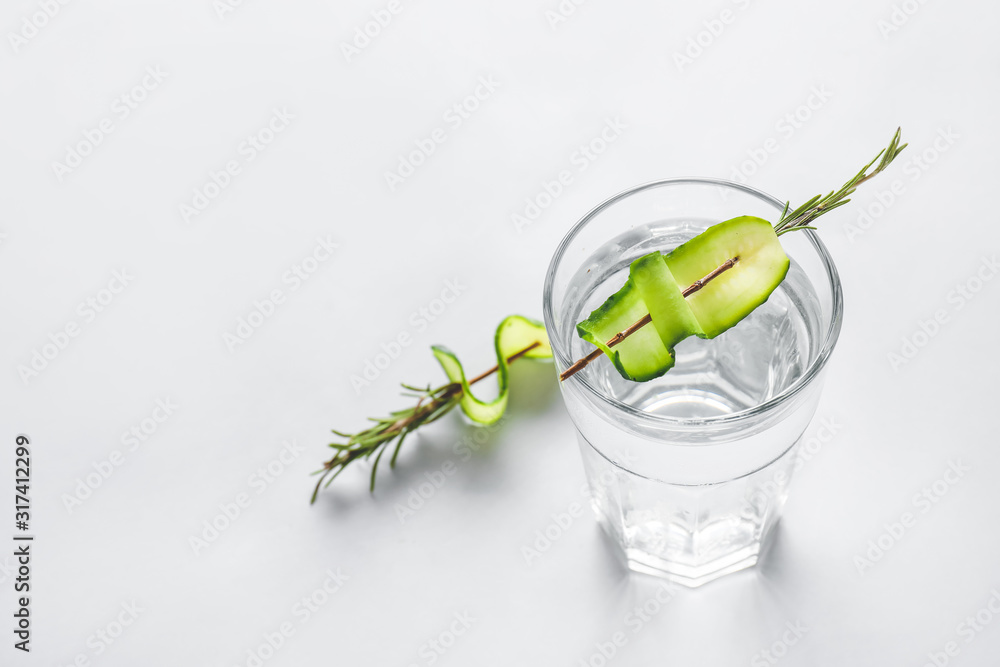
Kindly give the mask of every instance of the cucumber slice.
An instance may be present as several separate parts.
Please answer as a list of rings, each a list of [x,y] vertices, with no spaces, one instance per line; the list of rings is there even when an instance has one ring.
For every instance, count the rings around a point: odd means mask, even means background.
[[[712,339],[735,325],[766,300],[787,274],[789,262],[770,223],[752,216],[742,216],[717,224],[664,256],[655,252],[635,260],[630,267],[630,276],[623,287],[577,326],[578,334],[601,349],[611,360],[622,376],[629,380],[646,381],[664,375],[674,364],[673,346],[690,335]],[[735,265],[685,299],[681,290],[703,278],[731,258],[739,258]],[[606,342],[647,315],[654,325],[641,327],[614,347],[609,349]]]
[[[683,288],[679,286],[661,253],[653,252],[634,261],[630,267],[630,276],[637,288],[651,317],[652,323],[665,347],[672,352],[675,345],[692,334],[701,335],[703,331],[694,313],[682,293]]]
[[[607,347],[606,342],[648,314],[648,310],[631,276],[619,291],[610,297],[585,320],[576,326],[580,337],[597,346],[606,354],[624,378],[640,382],[659,377],[674,365],[673,353],[664,346],[655,328],[651,326],[642,327],[613,348]]]
[[[686,287],[703,277],[730,258],[740,258],[735,266],[711,281],[706,287],[685,299],[703,329],[702,338],[713,338],[735,325],[766,300],[784,278],[790,265],[770,222],[751,216],[741,216],[715,225],[667,254],[666,262],[678,284]]]
[[[488,402],[479,400],[473,395],[462,365],[455,354],[443,346],[432,346],[432,352],[442,367],[450,382],[461,383],[463,391],[460,406],[465,414],[473,421],[479,424],[488,425],[497,422],[502,416],[507,406],[509,375],[507,358],[536,342],[537,346],[522,356],[526,358],[543,359],[552,357],[551,347],[543,323],[518,315],[513,315],[504,319],[497,328],[494,341],[497,358],[499,390],[497,398]]]

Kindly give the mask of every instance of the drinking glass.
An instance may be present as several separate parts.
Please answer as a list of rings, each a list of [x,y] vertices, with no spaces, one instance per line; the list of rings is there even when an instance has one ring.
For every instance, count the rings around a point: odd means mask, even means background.
[[[765,542],[779,518],[794,465],[797,446],[814,414],[820,397],[824,367],[836,344],[842,320],[842,296],[838,273],[824,245],[811,230],[784,234],[780,240],[791,261],[788,274],[769,299],[733,328],[711,340],[691,337],[676,345],[676,365],[662,377],[641,384],[623,379],[604,355],[559,385],[578,438],[597,521],[622,551],[628,567],[694,587],[755,564]],[[574,326],[625,283],[631,261],[652,251],[668,251],[714,224],[742,214],[777,221],[784,203],[754,188],[722,180],[689,178],[657,181],[630,189],[601,203],[577,223],[562,240],[549,266],[544,287],[544,317],[558,373],[594,348],[578,337]]]

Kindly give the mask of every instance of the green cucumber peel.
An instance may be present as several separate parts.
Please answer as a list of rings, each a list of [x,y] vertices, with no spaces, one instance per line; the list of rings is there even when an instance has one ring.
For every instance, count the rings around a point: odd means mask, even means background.
[[[576,326],[580,337],[594,344],[605,353],[622,376],[637,382],[647,381],[661,375],[674,364],[672,352],[665,346],[653,328],[645,327],[632,334],[625,343],[612,348],[606,342],[648,313],[639,291],[630,276],[621,290],[607,300],[585,320]]]
[[[637,287],[651,318],[652,324],[664,345],[671,351],[676,344],[690,335],[705,337],[704,331],[669,266],[666,256],[658,252],[654,252],[635,260],[630,267],[630,275]]]
[[[473,394],[462,365],[455,354],[443,346],[432,346],[432,351],[451,383],[459,384],[462,389],[459,405],[469,419],[480,425],[489,425],[498,421],[505,412],[508,399],[509,383],[508,358],[521,350],[530,349],[520,356],[535,359],[552,358],[552,353],[543,323],[518,315],[513,315],[504,319],[497,328],[494,338],[494,345],[497,359],[498,395],[493,401],[482,401]]]
[[[714,338],[737,324],[764,302],[783,280],[789,267],[789,261],[770,222],[753,216],[741,216],[713,225],[697,236],[666,254],[665,261],[678,282],[685,285],[693,283],[730,258],[738,258],[737,264],[724,274],[718,276],[702,289],[688,297],[686,301],[701,326],[704,338]]]
[[[610,297],[585,320],[577,325],[579,335],[602,350],[625,379],[641,382],[660,377],[675,365],[674,346],[688,337],[713,338],[735,325],[766,300],[786,275],[789,263],[770,223],[759,218],[742,216],[715,225],[667,254],[653,252],[634,260],[630,266],[630,275],[624,286]],[[654,326],[635,329],[624,338],[619,334],[647,317]],[[725,273],[717,270],[728,262],[729,266]],[[604,341],[617,341],[613,347]],[[696,288],[706,279],[704,288]]]

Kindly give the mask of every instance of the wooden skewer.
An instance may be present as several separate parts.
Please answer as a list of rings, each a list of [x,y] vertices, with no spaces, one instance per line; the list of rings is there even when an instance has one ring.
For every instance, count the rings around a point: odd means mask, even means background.
[[[537,341],[533,343],[507,357],[506,361],[509,364],[541,345],[541,342]],[[496,365],[477,376],[468,380],[468,384],[472,385],[494,373],[499,370],[499,365]]]
[[[739,255],[727,260],[715,269],[683,290],[682,294],[685,298],[700,290],[712,280],[733,267],[739,261]],[[564,381],[581,370],[601,355],[603,350],[596,348],[586,356],[578,360],[563,372],[560,376],[560,381]],[[607,342],[607,347],[612,347],[620,343],[633,333],[651,322],[651,316],[648,314],[623,331],[618,333]]]

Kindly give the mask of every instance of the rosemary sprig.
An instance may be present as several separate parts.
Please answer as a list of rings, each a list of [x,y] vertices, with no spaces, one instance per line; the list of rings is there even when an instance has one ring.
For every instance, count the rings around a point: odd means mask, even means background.
[[[369,418],[376,425],[354,434],[348,434],[333,430],[334,434],[348,440],[342,443],[332,443],[328,446],[338,451],[335,455],[323,464],[323,468],[313,473],[320,475],[310,502],[315,503],[320,489],[330,485],[337,476],[353,462],[376,455],[371,471],[369,489],[373,492],[379,463],[391,444],[395,441],[395,448],[390,459],[390,468],[394,469],[402,446],[407,436],[418,429],[439,419],[460,404],[464,389],[460,383],[454,382],[431,389],[430,385],[424,388],[401,384],[407,391],[402,394],[418,399],[414,407],[390,413],[386,418]],[[507,357],[507,364],[511,363],[537,347],[541,343],[535,342]],[[468,381],[471,385],[499,371],[498,364]]]
[[[314,503],[322,487],[330,485],[337,476],[352,463],[360,459],[369,459],[377,453],[371,472],[370,490],[374,491],[375,480],[379,462],[391,443],[395,441],[396,445],[390,460],[390,467],[394,468],[401,448],[407,436],[420,427],[438,420],[458,405],[462,392],[461,384],[453,383],[433,389],[429,386],[423,389],[403,384],[405,395],[419,399],[414,407],[390,413],[388,418],[369,418],[376,425],[351,435],[333,429],[334,434],[347,439],[345,443],[331,443],[329,447],[338,450],[334,457],[324,463],[323,468],[315,473],[320,475],[310,502]]]
[[[840,189],[825,196],[817,195],[790,213],[787,201],[782,215],[774,227],[778,237],[785,233],[802,229],[817,229],[809,224],[822,215],[849,202],[848,197],[854,193],[857,187],[887,168],[908,144],[900,144],[901,128],[897,128],[890,144]],[[868,171],[876,161],[880,162],[869,174]]]

